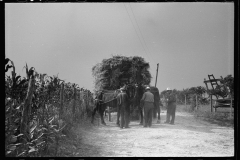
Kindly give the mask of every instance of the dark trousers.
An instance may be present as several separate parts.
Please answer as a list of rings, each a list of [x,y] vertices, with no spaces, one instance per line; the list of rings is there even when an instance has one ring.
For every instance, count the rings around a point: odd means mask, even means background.
[[[144,108],[143,106],[144,114],[144,127],[148,127],[147,126],[151,127],[152,123],[153,109],[153,103],[145,102],[144,102]]]
[[[120,128],[124,128],[122,127],[128,128],[129,126],[129,113],[127,109],[125,107],[121,106],[120,113]]]
[[[166,122],[169,123],[169,122],[174,124],[175,118],[176,107],[176,103],[170,103],[168,106],[167,111],[167,115]],[[170,120],[171,117],[171,122]]]
[[[117,122],[116,123],[119,127],[120,123],[119,121],[120,115],[120,108],[121,107],[117,106]]]

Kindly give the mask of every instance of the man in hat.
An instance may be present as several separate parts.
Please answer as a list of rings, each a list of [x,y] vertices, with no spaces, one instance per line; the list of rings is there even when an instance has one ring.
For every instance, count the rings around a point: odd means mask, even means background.
[[[167,114],[166,121],[163,123],[169,123],[173,125],[174,123],[175,118],[176,104],[176,94],[175,96],[170,88],[167,88],[166,96],[167,106]],[[170,122],[170,118],[171,116],[171,120]]]
[[[144,127],[148,127],[147,126],[151,127],[152,123],[152,116],[153,116],[152,114],[154,106],[154,96],[150,91],[150,87],[146,87],[146,91],[143,95],[141,101],[141,103],[143,103],[144,120]]]
[[[129,99],[128,95],[126,93],[126,88],[125,86],[121,88],[120,87],[120,92],[117,96],[117,104],[118,110],[120,113],[121,120],[120,124],[120,128],[126,127],[124,128],[129,128],[129,116],[130,112]],[[119,122],[116,123],[119,124]]]

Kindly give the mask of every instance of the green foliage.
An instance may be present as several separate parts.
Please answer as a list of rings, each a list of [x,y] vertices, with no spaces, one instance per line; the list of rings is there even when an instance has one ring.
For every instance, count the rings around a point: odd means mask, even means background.
[[[220,82],[222,83],[220,84],[229,88],[229,91],[232,96],[234,96],[234,77],[233,79],[232,75],[227,75],[227,76],[223,78]]]
[[[181,90],[172,89],[174,90],[172,91],[174,95],[177,95],[177,103],[180,104],[185,104],[185,95],[186,97],[187,104],[191,104],[192,108],[192,111],[195,108],[196,104],[196,96],[197,94],[197,99],[199,104],[208,104],[208,99],[203,96],[206,91],[206,89],[205,88],[201,86],[196,86],[198,87],[193,87]],[[166,97],[167,90],[165,90],[161,92],[160,96],[162,97]],[[162,99],[164,104],[165,100],[163,99]]]
[[[89,92],[89,96],[88,99],[92,99],[90,91],[79,87],[75,84],[65,83],[56,76],[51,77],[44,74],[38,74],[32,66],[29,70],[27,64],[25,65],[27,78],[19,76],[16,76],[14,63],[9,59],[5,59],[5,73],[9,69],[13,69],[11,76],[5,75],[5,156],[10,157],[26,157],[57,156],[58,154],[59,143],[65,135],[63,134],[64,130],[69,130],[69,126],[72,126],[75,121],[72,117],[76,117],[76,114],[80,114],[80,108],[83,105],[79,103],[80,99],[80,91]],[[25,100],[27,95],[28,85],[30,78],[34,78],[34,87],[31,104],[30,105],[31,110],[30,111],[28,121],[23,125],[27,126],[26,132],[20,134],[20,126],[22,118],[22,114]],[[60,113],[60,92],[62,82],[65,86],[64,95],[64,111],[62,116]],[[73,89],[76,88],[76,104],[78,106],[75,113],[72,112],[73,100]],[[11,61],[11,65],[7,64]]]
[[[206,120],[212,123],[216,123],[221,126],[235,127],[234,126],[234,111],[230,117],[230,112],[223,111],[221,112],[211,112],[206,110],[205,108],[210,108],[209,106],[205,106],[200,108],[194,112],[193,113],[196,118],[204,118],[204,120]]]
[[[204,87],[200,86],[187,88],[182,90],[175,90],[174,88],[173,93],[175,93],[177,96],[177,103],[180,104],[184,104],[185,102],[185,96],[186,98],[187,104],[190,104],[190,109],[193,111],[197,104],[198,105],[205,105],[210,103],[209,98],[205,97],[205,93],[221,96],[221,97],[234,96],[234,78],[230,75],[228,75],[220,81],[220,85],[213,90],[214,89],[210,89],[207,91],[208,90]],[[165,97],[166,95],[167,90],[163,90],[160,95],[161,97]],[[164,98],[162,98],[163,104],[164,102]],[[196,95],[197,97],[197,102],[196,99]]]
[[[140,84],[138,83],[149,85],[151,80],[151,75],[148,69],[150,68],[149,63],[145,62],[145,60],[141,57],[136,56],[132,57],[127,57],[118,55],[108,59],[103,59],[101,63],[99,63],[92,67],[92,74],[95,79],[95,90],[106,89],[112,90],[117,89],[121,86],[123,85],[121,79],[126,77],[129,81],[129,83],[138,84]]]
[[[5,151],[6,155],[11,155],[9,156],[16,154],[16,148],[22,143],[17,143],[17,138],[22,136],[22,134],[17,133],[19,125],[17,124],[20,124],[20,113],[21,115],[20,106],[17,105],[19,104],[16,104],[16,100],[13,100],[9,98],[5,99]]]

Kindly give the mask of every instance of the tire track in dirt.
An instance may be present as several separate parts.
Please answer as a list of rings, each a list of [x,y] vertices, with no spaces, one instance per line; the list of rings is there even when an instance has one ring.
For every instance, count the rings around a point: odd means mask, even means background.
[[[189,113],[183,112],[177,112],[176,115],[175,125],[164,124],[163,122],[167,116],[165,111],[160,114],[162,120],[161,124],[156,124],[156,119],[154,120],[151,128],[144,128],[139,125],[139,121],[131,121],[129,129],[121,129],[116,126],[116,115],[112,114],[113,121],[109,123],[106,119],[107,126],[102,125],[98,126],[97,125],[90,129],[78,128],[76,130],[81,136],[80,153],[84,151],[84,154],[79,154],[75,156],[96,157],[127,157],[125,156],[134,157],[193,157],[197,156],[204,157],[217,157],[234,156],[234,130],[229,127],[224,127],[213,124],[194,118],[194,116]]]

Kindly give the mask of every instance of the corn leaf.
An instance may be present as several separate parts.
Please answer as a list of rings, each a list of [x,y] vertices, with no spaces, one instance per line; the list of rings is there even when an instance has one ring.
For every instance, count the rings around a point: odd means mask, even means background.
[[[9,150],[14,151],[16,149],[16,145],[11,145],[10,147],[9,145]]]
[[[32,148],[27,152],[29,153],[37,151],[38,150],[33,147],[29,147]]]
[[[30,129],[30,133],[31,133],[36,129],[37,125],[38,124],[34,124],[34,126]]]

